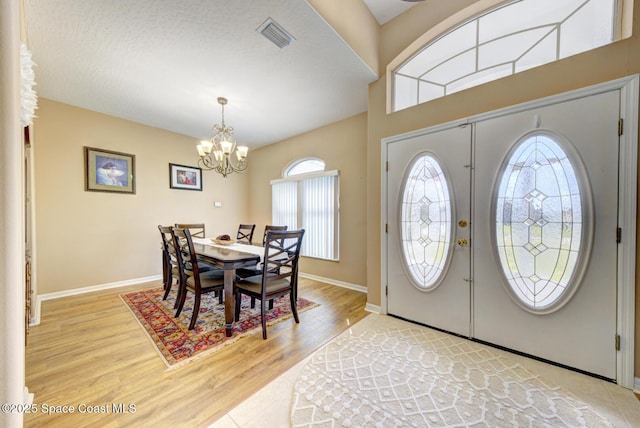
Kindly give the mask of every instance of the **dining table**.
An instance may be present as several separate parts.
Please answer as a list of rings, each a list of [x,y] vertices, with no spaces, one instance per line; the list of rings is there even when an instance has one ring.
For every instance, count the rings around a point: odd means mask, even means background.
[[[234,296],[233,289],[236,271],[239,268],[255,268],[261,261],[265,249],[261,246],[234,243],[224,244],[219,244],[208,238],[193,238],[194,249],[198,260],[214,266],[224,270],[224,294],[225,316],[225,333],[227,337],[232,337],[234,328]]]

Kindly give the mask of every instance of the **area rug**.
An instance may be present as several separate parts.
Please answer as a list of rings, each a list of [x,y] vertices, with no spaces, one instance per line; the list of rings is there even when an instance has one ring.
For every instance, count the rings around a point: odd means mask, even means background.
[[[463,339],[426,328],[409,327],[365,331],[359,335],[342,335],[315,353],[303,370],[294,387],[291,421],[291,427],[571,427],[608,427],[612,425],[587,404],[567,391],[535,374],[491,348]]]
[[[250,308],[250,299],[244,295],[241,305],[240,321],[235,323],[233,337],[226,337],[225,332],[224,304],[220,304],[217,297],[207,294],[202,297],[198,318],[194,330],[188,330],[193,308],[193,294],[189,293],[180,316],[176,319],[174,310],[175,293],[171,293],[166,300],[162,301],[163,291],[161,287],[119,295],[145,331],[166,365],[171,369],[180,367],[196,359],[201,358],[240,338],[250,334],[261,333],[260,305],[257,301],[254,309]],[[274,308],[267,311],[267,326],[293,317],[288,295],[274,299]],[[298,296],[297,307],[299,313],[317,306],[318,304]]]

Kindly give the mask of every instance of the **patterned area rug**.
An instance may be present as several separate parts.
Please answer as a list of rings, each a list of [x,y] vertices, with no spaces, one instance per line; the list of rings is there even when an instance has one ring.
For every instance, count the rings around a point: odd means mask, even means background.
[[[612,425],[585,403],[570,393],[534,374],[497,351],[469,341],[429,329],[412,327],[365,331],[359,336],[343,335],[315,353],[303,371],[295,386],[291,414],[292,427],[560,427],[608,427]]]
[[[254,310],[250,308],[250,299],[244,295],[241,305],[240,321],[235,323],[233,337],[225,337],[224,304],[218,304],[218,298],[210,294],[203,296],[196,325],[193,330],[188,330],[193,306],[193,294],[189,293],[180,316],[176,320],[174,307],[175,293],[171,293],[166,301],[162,300],[163,291],[161,287],[119,295],[142,326],[165,363],[171,369],[179,367],[195,359],[200,358],[248,334],[261,333],[260,304],[257,300]],[[288,295],[274,299],[274,308],[267,311],[267,326],[293,317]],[[317,303],[299,297],[297,303],[298,313],[318,306]]]

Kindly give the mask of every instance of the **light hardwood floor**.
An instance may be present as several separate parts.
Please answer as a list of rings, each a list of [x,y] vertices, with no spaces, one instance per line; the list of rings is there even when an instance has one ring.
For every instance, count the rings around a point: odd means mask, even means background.
[[[266,342],[259,333],[245,337],[204,358],[169,372],[140,326],[119,297],[120,293],[159,286],[159,282],[92,293],[42,302],[41,325],[30,328],[26,352],[26,384],[35,397],[38,413],[25,416],[25,427],[129,427],[133,426],[176,427],[205,427],[224,415],[234,407],[366,315],[365,310],[366,294],[306,279],[300,277],[299,296],[321,303],[319,307],[300,313],[300,325],[289,319],[270,327]],[[78,414],[79,404],[108,407],[109,413]],[[42,414],[46,406],[74,406],[75,413]],[[135,405],[135,413],[113,413],[113,404]]]

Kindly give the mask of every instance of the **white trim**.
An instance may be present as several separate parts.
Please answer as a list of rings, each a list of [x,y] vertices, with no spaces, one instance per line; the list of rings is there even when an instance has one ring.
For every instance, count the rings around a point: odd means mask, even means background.
[[[635,379],[633,390],[636,393],[640,394],[640,378],[635,378],[634,381]]]
[[[618,296],[617,333],[621,338],[621,348],[617,355],[617,365],[616,378],[618,384],[629,389],[634,387],[635,282],[636,262],[636,221],[637,209],[636,205],[637,193],[638,120],[640,109],[638,102],[638,95],[640,91],[640,75],[636,74],[600,84],[472,116],[466,119],[453,121],[435,126],[381,139],[381,220],[380,225],[381,247],[380,271],[381,275],[381,314],[387,314],[387,297],[385,291],[387,280],[387,256],[388,252],[385,225],[389,221],[386,210],[387,200],[387,178],[386,163],[388,159],[388,144],[430,133],[443,129],[477,122],[580,98],[617,90],[621,93],[621,117],[624,121],[624,131],[620,139],[620,163],[619,224],[623,231],[623,239],[619,246],[618,284],[617,289]]]
[[[619,172],[619,216],[618,223],[622,230],[622,240],[618,247],[618,298],[617,333],[621,338],[621,348],[617,355],[617,381],[619,385],[632,389],[634,381],[635,293],[636,262],[637,175],[638,171],[637,159],[638,153],[638,126],[639,108],[638,104],[639,84],[639,74],[627,80],[620,86],[621,100],[620,116],[623,120],[623,134],[619,140],[620,147]]]
[[[383,315],[381,311],[382,310],[380,306],[378,305],[374,305],[370,303],[367,302],[365,307],[365,311],[376,314]]]
[[[162,279],[162,275],[151,276],[115,282],[68,290],[58,292],[48,293],[36,296],[36,312],[30,323],[31,326],[40,324],[41,305],[42,301],[51,300],[59,298],[83,294],[87,293],[132,285],[142,284],[143,283],[157,281]]]
[[[354,284],[332,279],[310,274],[299,272],[299,276],[305,278],[314,280],[332,285],[338,286],[340,287],[349,289],[363,293],[367,294],[367,287],[365,286]]]

